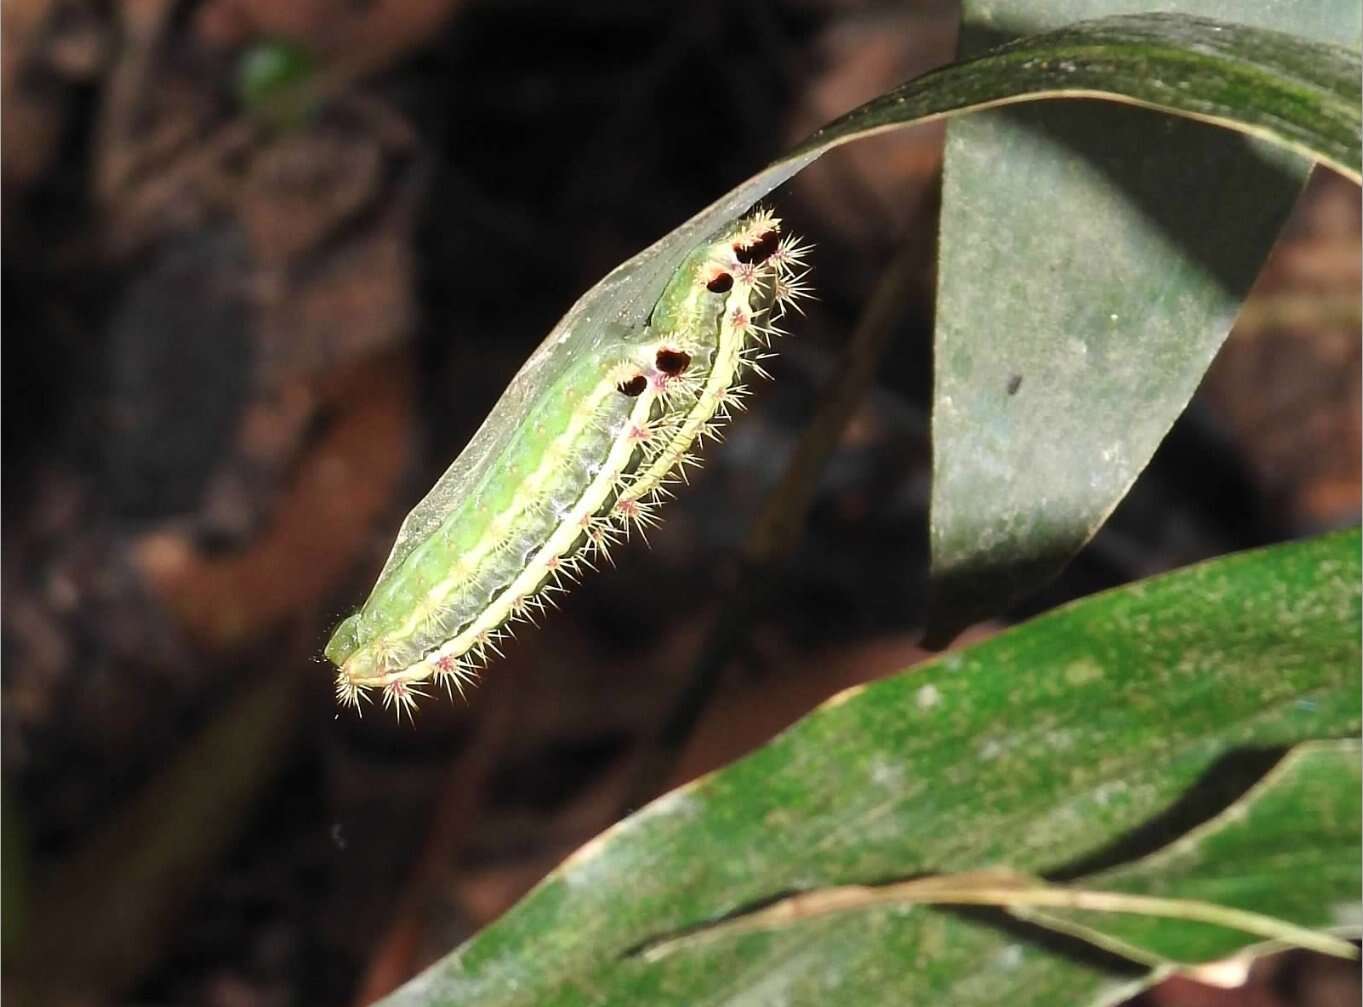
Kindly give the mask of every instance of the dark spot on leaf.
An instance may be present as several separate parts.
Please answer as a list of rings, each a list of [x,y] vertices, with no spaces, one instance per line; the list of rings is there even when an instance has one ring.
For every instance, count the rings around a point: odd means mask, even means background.
[[[706,285],[708,290],[715,293],[726,293],[733,287],[733,278],[728,272],[720,272],[710,280]]]
[[[623,394],[631,397],[635,397],[641,394],[647,386],[647,380],[643,374],[636,376],[629,380],[621,383],[617,386],[617,390]]]
[[[736,258],[743,263],[762,263],[775,252],[779,244],[780,238],[779,233],[774,230],[769,230],[751,244],[742,248],[735,246],[734,251]]]
[[[1006,388],[1007,394],[1011,396],[1017,393],[1022,383],[1023,376],[1015,374],[1009,378]]]
[[[686,370],[691,360],[690,355],[682,351],[663,348],[658,351],[656,357],[656,367],[662,372],[670,376],[675,376]]]

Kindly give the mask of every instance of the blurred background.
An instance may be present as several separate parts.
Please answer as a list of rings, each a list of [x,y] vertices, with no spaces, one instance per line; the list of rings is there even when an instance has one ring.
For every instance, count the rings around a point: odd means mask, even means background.
[[[574,848],[659,790],[739,757],[838,689],[912,664],[925,601],[934,226],[943,133],[931,126],[837,151],[786,187],[774,203],[792,229],[814,241],[817,301],[794,327],[752,407],[675,502],[649,550],[636,543],[570,595],[539,632],[522,632],[465,702],[428,701],[412,727],[378,711],[338,714],[320,649],[332,624],[364,599],[404,514],[457,453],[526,356],[582,290],[823,121],[952,56],[958,10],[948,0],[709,0],[683,5],[523,0],[3,0],[3,903],[5,992],[17,1004],[365,1004],[497,916]],[[1360,505],[1359,194],[1352,184],[1318,173],[1200,393],[1116,516],[1064,576],[1007,619],[1214,554],[1358,522]],[[744,540],[892,259],[894,338],[818,486],[810,515],[760,598],[738,598]],[[1249,988],[1224,992],[1175,981],[1145,995],[1148,1005],[1357,1004],[1356,971],[1302,955],[1266,961]],[[738,601],[741,633],[716,621]]]

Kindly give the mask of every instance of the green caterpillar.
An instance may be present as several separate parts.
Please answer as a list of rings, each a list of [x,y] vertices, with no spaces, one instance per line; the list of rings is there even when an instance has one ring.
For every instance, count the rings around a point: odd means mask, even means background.
[[[786,309],[808,295],[804,260],[810,248],[782,232],[778,218],[760,210],[689,253],[667,282],[645,323],[631,327],[609,317],[594,321],[578,304],[520,371],[490,417],[435,486],[405,519],[389,557],[364,607],[338,625],[324,651],[337,668],[337,699],[358,708],[368,689],[381,688],[384,705],[410,714],[427,680],[460,692],[495,651],[507,624],[544,610],[546,598],[626,535],[654,524],[659,499],[685,466],[695,463],[694,446],[742,404],[746,372],[766,376],[760,365]]]

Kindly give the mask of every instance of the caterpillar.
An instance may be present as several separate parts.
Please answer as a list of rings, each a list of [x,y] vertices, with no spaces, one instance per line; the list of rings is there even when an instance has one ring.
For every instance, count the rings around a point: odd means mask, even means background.
[[[383,705],[410,717],[428,682],[460,694],[495,653],[511,624],[540,615],[555,595],[633,532],[642,536],[658,521],[657,506],[688,467],[698,463],[697,446],[745,404],[747,374],[769,377],[762,366],[786,312],[808,296],[808,245],[783,232],[780,219],[760,209],[694,249],[672,274],[642,325],[629,326],[610,314],[595,321],[576,306],[518,373],[484,425],[428,494],[404,520],[390,555],[363,607],[337,625],[324,651],[336,668],[337,701],[358,709],[370,690],[381,690]]]

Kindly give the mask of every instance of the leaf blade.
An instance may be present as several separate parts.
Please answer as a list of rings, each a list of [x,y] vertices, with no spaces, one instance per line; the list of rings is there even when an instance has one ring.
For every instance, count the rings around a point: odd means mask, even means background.
[[[948,124],[939,251],[933,418],[933,477],[930,525],[932,585],[929,643],[942,644],[971,621],[1003,611],[1059,572],[1110,517],[1189,401],[1221,343],[1305,180],[1310,164],[1289,153],[1193,122],[1169,119],[1138,108],[1098,108],[1051,103],[959,119]],[[1283,36],[1270,31],[1209,25],[1200,20],[1119,18],[1098,21],[1142,38],[1151,23],[1152,45],[1168,45],[1186,25],[1204,25],[1192,47],[1198,55],[1238,39],[1263,62],[1231,60],[1211,73],[1210,89],[1232,102],[1270,74],[1281,74],[1284,86],[1258,112],[1267,122],[1287,107],[1314,107],[1335,136],[1336,160],[1356,179],[1357,130],[1347,106],[1355,100],[1350,56],[1338,47],[1302,41],[1298,58],[1287,54]],[[1314,6],[1311,13],[1244,0],[1213,5],[1187,0],[1181,9],[1227,11],[1260,24],[1358,43],[1357,6],[1343,2]],[[1112,0],[1070,0],[1059,5],[1026,8],[966,3],[963,38],[992,45],[1018,30],[998,17],[1053,19],[1050,24],[1112,10]],[[1149,92],[1196,90],[1192,79],[1176,79],[1178,55],[1169,65],[1149,65]],[[1217,114],[1202,106],[1193,117],[1216,122]]]
[[[579,850],[506,916],[389,999],[388,1003],[580,1004],[721,1002],[765,988],[804,1004],[878,994],[986,1004],[1025,979],[1042,995],[1072,1001],[1150,980],[1150,971],[1109,957],[1075,961],[991,918],[893,907],[734,939],[649,963],[638,951],[649,942],[790,891],[997,867],[1041,875],[1059,870],[1158,814],[1229,752],[1349,733],[1359,724],[1359,536],[1351,533],[1223,559],[1076,603],[974,647],[834,698],[767,746],[739,762],[660,799]]]
[[[1321,929],[1359,920],[1360,850],[1360,786],[1363,782],[1359,743],[1355,739],[1299,745],[1263,781],[1220,815],[1166,847],[1142,859],[1083,879],[1082,885],[1139,897],[1163,897],[1177,889],[1180,898],[1195,899],[1232,911],[1252,906],[1290,924]],[[1220,927],[1197,921],[1184,924],[1117,917],[1099,920],[1084,911],[1042,911],[1027,917],[1048,923],[1061,922],[1096,928],[1107,937],[1172,963],[1195,964],[1215,961],[1243,950],[1243,943],[1229,919]],[[1290,870],[1292,884],[1282,884],[1283,870]]]
[[[1266,74],[1274,87],[1249,93],[1250,102],[1238,110],[1217,106],[1226,126],[1260,131],[1280,145],[1309,144],[1315,155],[1331,161],[1338,158],[1342,132],[1357,133],[1358,111],[1348,106],[1348,74],[1341,69],[1337,105],[1342,123],[1312,131],[1312,108],[1294,108],[1291,99],[1300,83],[1277,71],[1273,59],[1261,65],[1253,57],[1258,48],[1273,51],[1292,44],[1279,39],[1269,46],[1263,32],[1231,26],[1250,54],[1240,58],[1215,49],[1226,25],[1165,14],[1077,24],[1056,35],[1030,38],[1004,51],[932,72],[848,113],[739,185],[614,270],[576,301],[521,369],[466,447],[403,523],[384,571],[392,569],[436,529],[455,503],[473,494],[481,478],[504,452],[524,416],[573,361],[638,337],[668,278],[693,249],[744,214],[752,205],[830,149],[889,129],[904,128],[1017,98],[1041,99],[1061,96],[1074,77],[1061,58],[1043,66],[1047,57],[1081,44],[1101,49],[1101,59],[1093,63],[1090,87],[1105,73],[1111,77],[1102,97],[1146,100],[1174,113],[1207,114],[1200,90],[1228,75],[1235,80],[1250,72]],[[1185,49],[1201,44],[1209,48],[1197,74],[1185,79],[1177,75],[1187,62],[1166,38],[1181,32]],[[1350,70],[1358,65],[1357,55],[1341,50],[1318,60]],[[1175,86],[1151,93],[1148,82],[1159,68]],[[1016,80],[1012,79],[1031,55],[1040,62]],[[1152,49],[1147,38],[1153,32],[1165,36],[1166,44]],[[1343,167],[1357,174],[1356,156]]]

